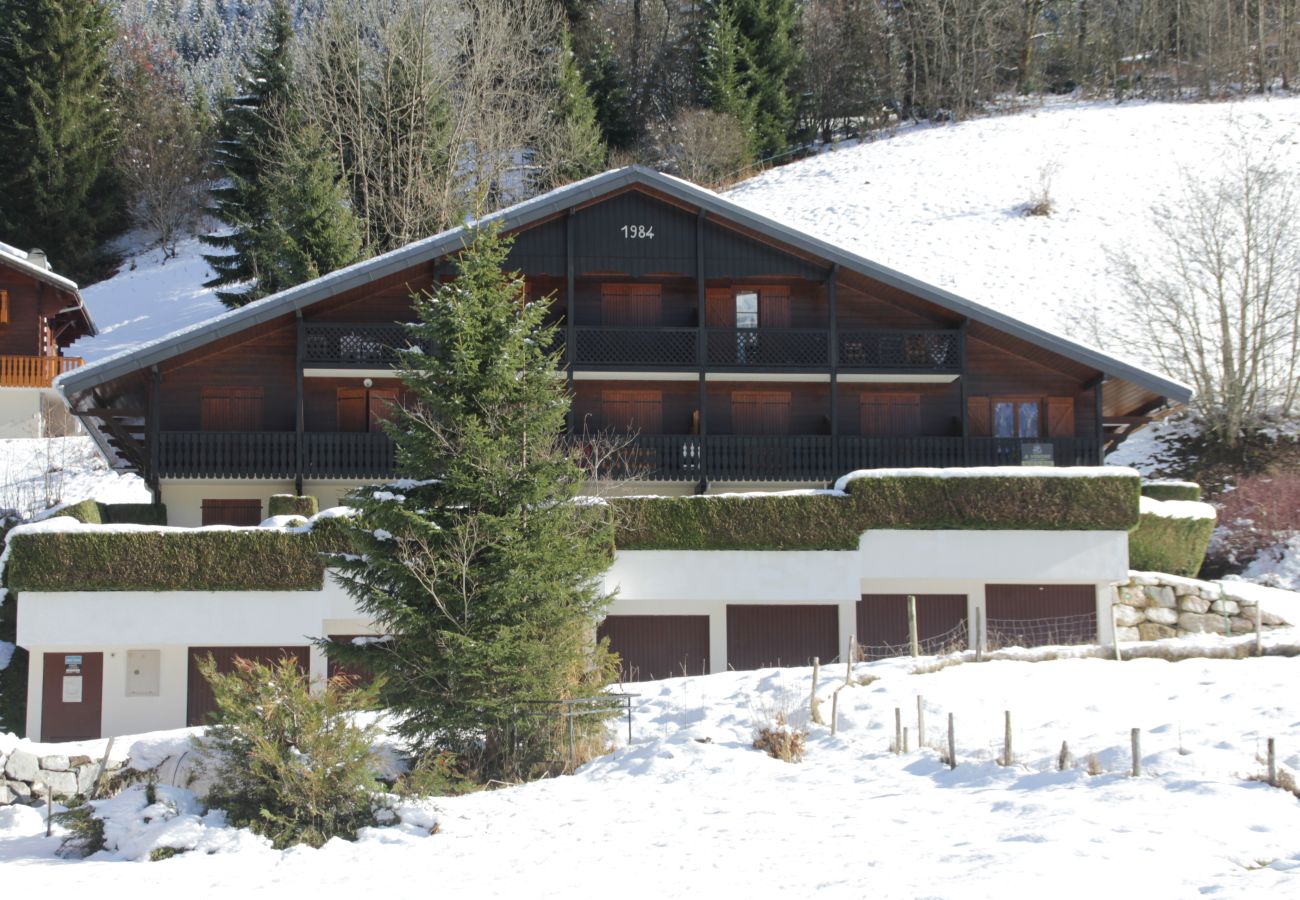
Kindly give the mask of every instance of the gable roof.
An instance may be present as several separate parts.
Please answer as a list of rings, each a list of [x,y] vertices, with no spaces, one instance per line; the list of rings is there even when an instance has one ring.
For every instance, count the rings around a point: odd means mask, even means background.
[[[57,289],[71,294],[76,302],[75,310],[84,319],[88,335],[97,335],[97,330],[80,294],[78,286],[75,282],[56,273],[46,266],[30,260],[28,253],[0,241],[0,265],[8,266]]]
[[[520,228],[627,187],[642,186],[667,194],[715,215],[867,277],[916,296],[968,318],[1030,342],[1079,363],[1122,378],[1163,397],[1185,404],[1193,394],[1188,386],[1047,331],[881,265],[747,209],[715,193],[678,178],[638,166],[628,166],[584,179],[482,217],[476,224],[496,224],[506,231]],[[140,346],[59,376],[55,383],[65,395],[90,388],[295,311],[332,296],[390,276],[462,249],[467,226],[459,226],[302,284]]]

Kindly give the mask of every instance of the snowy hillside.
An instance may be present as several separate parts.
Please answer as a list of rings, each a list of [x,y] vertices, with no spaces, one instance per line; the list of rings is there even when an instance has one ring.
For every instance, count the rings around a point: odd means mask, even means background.
[[[1107,271],[1107,249],[1147,247],[1155,236],[1149,214],[1154,203],[1177,201],[1182,171],[1209,176],[1222,166],[1226,139],[1238,127],[1282,170],[1300,171],[1300,97],[1226,104],[1060,103],[1015,114],[946,125],[907,128],[893,138],[842,149],[772,170],[727,192],[729,199],[905,273],[1050,330],[1087,340],[1073,330],[1071,310],[1117,296],[1116,284]],[[1047,218],[1021,214],[1046,171],[1054,210]],[[1123,349],[1123,320],[1111,322],[1112,349]]]
[[[203,896],[281,896],[287,891],[323,891],[324,896],[556,897],[863,898],[1139,897],[1143,900],[1183,900],[1198,896],[1270,898],[1300,895],[1300,804],[1290,792],[1258,783],[1266,740],[1276,737],[1279,763],[1287,772],[1300,768],[1300,659],[1274,656],[1247,660],[990,662],[913,675],[906,660],[858,666],[854,676],[879,679],[841,692],[839,732],[812,725],[805,761],[788,765],[751,748],[755,727],[783,707],[797,726],[806,722],[809,669],[738,672],[629,686],[639,692],[630,747],[623,722],[610,731],[620,748],[567,777],[435,802],[424,824],[368,830],[359,842],[279,852],[197,816],[184,801],[176,818],[133,828],[122,838],[131,855],[143,856],[160,844],[205,847],[161,862],[130,862],[106,852],[78,864],[54,857],[59,838],[45,839],[41,812],[23,806],[0,810],[0,878],[7,896],[72,895],[115,885],[114,894],[171,895],[201,886]],[[152,763],[187,746],[166,733],[134,751]],[[950,771],[940,758],[949,713],[954,714],[958,767]],[[892,754],[895,707],[910,731],[910,753]],[[1000,766],[1005,711],[1012,711],[1013,766]],[[823,712],[844,677],[839,667],[822,671]],[[1130,777],[1130,728],[1141,728],[1141,776]],[[927,747],[916,749],[917,697],[923,697]],[[1063,740],[1074,760],[1064,772],[1056,770]],[[175,761],[163,764],[163,785],[171,782]]]

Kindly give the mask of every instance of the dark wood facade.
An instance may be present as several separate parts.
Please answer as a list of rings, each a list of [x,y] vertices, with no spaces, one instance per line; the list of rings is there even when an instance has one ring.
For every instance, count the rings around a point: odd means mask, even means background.
[[[62,356],[63,349],[78,338],[94,331],[75,291],[59,283],[45,280],[28,265],[4,252],[0,252],[0,387],[49,387],[53,378],[65,371],[83,365],[82,359]]]
[[[1126,405],[1109,402],[1104,372],[971,319],[942,305],[641,184],[591,198],[515,230],[510,265],[523,272],[530,297],[550,296],[574,400],[569,428],[575,443],[595,431],[633,429],[637,434],[628,462],[646,480],[690,482],[824,482],[858,467],[1100,463],[1110,417],[1131,421],[1165,402],[1163,396],[1121,381]],[[211,340],[75,395],[76,406],[120,457],[150,478],[367,478],[392,474],[392,447],[376,425],[385,403],[403,402],[401,386],[391,375],[392,347],[404,345],[411,295],[453,277],[455,263],[438,256]]]

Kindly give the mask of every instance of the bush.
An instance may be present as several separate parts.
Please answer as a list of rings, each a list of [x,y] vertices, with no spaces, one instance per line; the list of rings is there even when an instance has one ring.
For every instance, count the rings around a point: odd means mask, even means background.
[[[785,714],[778,712],[773,722],[758,728],[753,746],[766,752],[774,758],[791,763],[802,761],[806,745],[807,731],[792,727],[787,721]]]
[[[317,498],[313,496],[296,496],[289,494],[277,494],[270,497],[268,508],[268,515],[272,517],[283,515],[295,515],[309,518],[319,513],[319,508]]]
[[[1235,486],[1221,494],[1217,502],[1221,526],[1215,537],[1213,552],[1215,565],[1228,570],[1236,570],[1250,563],[1263,551],[1282,544],[1300,532],[1300,473],[1287,469],[1279,469],[1270,473],[1246,476],[1238,480]]]
[[[1215,520],[1211,518],[1179,518],[1143,513],[1137,527],[1129,534],[1129,558],[1131,568],[1184,576],[1194,576],[1198,574],[1204,561],[1210,538],[1215,526]]]
[[[28,650],[14,645],[7,667],[0,669],[0,734],[11,732],[20,737],[25,736],[28,666]],[[0,586],[0,641],[16,645],[16,631],[17,605],[14,596],[7,596]]]
[[[86,524],[103,524],[103,519],[100,512],[100,504],[90,498],[66,507],[59,511],[58,515],[70,517]]]
[[[374,825],[383,800],[378,795],[378,765],[372,746],[378,732],[375,725],[359,726],[354,714],[374,709],[380,682],[361,688],[344,679],[332,679],[316,695],[291,658],[272,665],[238,659],[236,672],[219,674],[211,657],[199,663],[200,672],[213,688],[219,721],[194,741],[212,765],[213,785],[206,799],[209,806],[226,811],[229,823],[268,837],[277,849],[303,843],[318,847],[333,837],[354,838],[359,827]]]
[[[166,525],[166,507],[160,504],[104,504],[88,499],[68,506],[58,511],[58,515],[71,517],[85,524],[121,524]]]
[[[1201,501],[1202,494],[1200,486],[1192,482],[1151,482],[1143,483],[1141,487],[1141,495],[1160,500],[1176,500]]]

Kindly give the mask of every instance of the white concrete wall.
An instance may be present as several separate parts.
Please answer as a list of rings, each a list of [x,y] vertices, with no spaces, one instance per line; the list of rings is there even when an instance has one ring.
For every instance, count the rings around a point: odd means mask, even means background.
[[[0,389],[0,438],[34,438],[42,436],[41,425],[41,388],[15,388],[5,387]]]
[[[865,532],[858,541],[862,583],[880,585],[950,580],[978,581],[985,583],[1069,584],[1126,580],[1128,569],[1128,534],[1121,531],[960,531],[882,530]],[[883,588],[868,590],[863,592],[891,592]]]
[[[167,506],[168,525],[184,527],[196,527],[202,525],[202,502],[206,499],[257,499],[261,501],[263,518],[269,515],[269,499],[274,494],[294,493],[293,480],[215,479],[208,480],[186,479],[163,479],[160,484],[163,503]],[[324,509],[340,505],[343,496],[358,485],[360,481],[304,481],[303,494],[316,497],[320,508]]]

